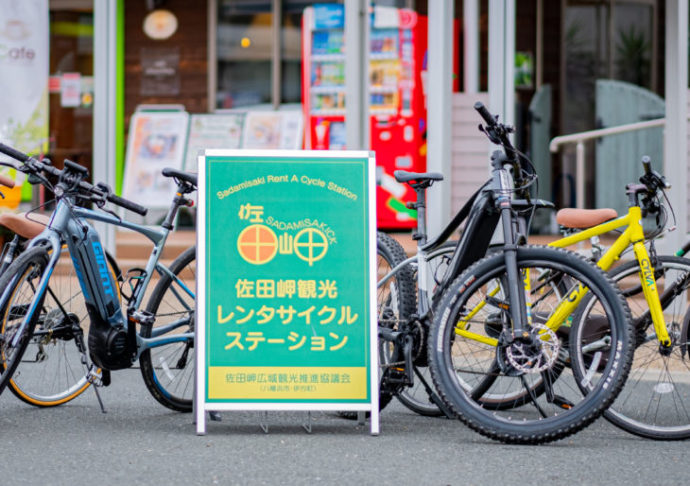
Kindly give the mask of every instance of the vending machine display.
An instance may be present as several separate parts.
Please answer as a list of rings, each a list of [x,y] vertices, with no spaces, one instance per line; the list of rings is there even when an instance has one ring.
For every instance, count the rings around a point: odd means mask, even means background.
[[[426,167],[426,108],[424,86],[424,76],[427,41],[427,19],[411,10],[386,7],[374,7],[371,17],[369,79],[370,83],[371,149],[376,152],[378,184],[377,193],[377,214],[379,227],[387,229],[411,228],[415,226],[416,211],[406,208],[406,203],[415,199],[414,193],[407,185],[396,182],[393,176],[394,170],[424,171]],[[318,4],[306,9],[303,18],[303,107],[305,119],[305,149],[345,149],[345,102],[344,6],[337,4]]]

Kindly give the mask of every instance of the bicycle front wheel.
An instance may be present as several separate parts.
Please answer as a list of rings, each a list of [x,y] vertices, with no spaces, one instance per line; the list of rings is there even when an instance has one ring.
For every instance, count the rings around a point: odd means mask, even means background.
[[[86,353],[84,333],[88,328],[90,320],[83,293],[68,252],[63,254],[50,278],[37,323],[24,355],[9,384],[10,389],[20,400],[38,407],[53,407],[70,401],[82,394],[92,384],[89,380],[89,364]],[[113,257],[107,254],[107,265],[115,280],[119,279]],[[119,298],[120,288],[116,286]]]
[[[690,360],[687,355],[690,330],[690,309],[688,305],[688,289],[690,285],[690,259],[661,255],[655,263],[655,280],[660,297],[667,330],[672,342],[671,350],[661,350],[649,313],[649,307],[644,296],[639,275],[639,263],[633,260],[616,268],[610,274],[625,296],[632,312],[636,343],[634,357],[630,374],[618,398],[605,413],[605,417],[615,425],[633,434],[647,438],[663,440],[676,440],[690,438]],[[573,323],[572,332],[578,334],[591,334],[591,329],[597,326],[597,317],[583,311]],[[573,365],[576,371],[584,368],[591,358],[585,353],[573,356]]]
[[[429,353],[432,376],[441,396],[464,423],[484,435],[508,443],[540,443],[561,439],[587,426],[603,413],[620,391],[629,369],[634,347],[627,304],[615,285],[603,272],[572,252],[546,247],[528,246],[517,249],[517,266],[526,284],[530,340],[513,339],[508,282],[504,255],[500,253],[480,260],[460,275],[447,290],[437,310],[430,334]],[[591,294],[594,307],[604,319],[606,332],[599,342],[601,373],[591,377],[591,386],[582,390],[568,366],[568,349],[574,345],[564,331],[577,305],[576,295]],[[516,408],[491,407],[489,397],[498,402],[521,395],[528,399],[515,402]],[[544,281],[562,282],[569,287],[564,298],[550,286],[543,285]],[[543,288],[543,293],[531,290]]]
[[[167,343],[145,350],[139,358],[141,371],[147,389],[158,402],[170,409],[182,412],[191,412],[193,399],[195,358],[193,333],[195,328],[196,248],[192,246],[175,259],[169,268],[170,274],[162,274],[149,300],[146,310],[156,315],[153,327],[142,326],[141,335],[145,338],[159,337],[164,338],[177,338],[180,333],[189,334],[188,338]]]
[[[34,248],[23,253],[10,265],[0,278],[0,290],[3,298],[0,313],[0,394],[9,383],[25,352],[41,314],[41,309],[45,293],[35,302],[36,290],[48,264],[48,252],[42,248]]]

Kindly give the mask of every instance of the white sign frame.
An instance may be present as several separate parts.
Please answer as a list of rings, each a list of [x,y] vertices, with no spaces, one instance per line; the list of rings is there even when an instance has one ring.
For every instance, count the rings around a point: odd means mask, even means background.
[[[379,363],[376,294],[377,286],[376,216],[375,153],[368,151],[266,150],[228,150],[217,149],[205,151],[198,159],[198,169],[197,256],[197,275],[195,343],[196,353],[196,375],[194,409],[197,435],[206,435],[206,412],[247,410],[258,411],[343,411],[370,412],[370,435],[378,435],[380,430],[379,411]],[[284,158],[367,158],[368,196],[367,204],[369,217],[368,238],[370,243],[369,254],[369,336],[370,376],[369,403],[228,403],[206,402],[206,291],[205,287],[206,281],[206,200],[208,196],[206,184],[206,156],[250,157],[254,156]]]

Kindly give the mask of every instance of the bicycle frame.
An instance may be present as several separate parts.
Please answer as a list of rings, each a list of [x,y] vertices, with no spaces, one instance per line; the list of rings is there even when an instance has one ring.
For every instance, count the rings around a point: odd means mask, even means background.
[[[640,266],[640,278],[644,296],[650,308],[650,313],[657,337],[661,345],[669,346],[671,341],[667,331],[661,303],[656,284],[653,267],[647,250],[644,244],[644,231],[641,223],[642,215],[640,206],[632,206],[627,209],[629,214],[571,235],[551,243],[549,246],[565,248],[593,237],[601,235],[613,230],[627,226],[625,230],[615,241],[611,247],[603,254],[597,264],[603,271],[608,271],[620,257],[624,250],[632,244],[635,256]]]
[[[91,264],[83,259],[79,252],[74,252],[72,243],[81,241],[88,235],[96,235],[94,245],[100,246],[98,235],[87,219],[93,220],[132,230],[142,234],[152,241],[154,246],[147,262],[143,281],[135,287],[129,306],[130,309],[139,309],[150,281],[153,271],[173,279],[183,291],[193,298],[195,294],[167,268],[158,262],[169,233],[167,228],[156,229],[123,220],[110,214],[74,206],[69,202],[60,200],[46,229],[29,243],[28,248],[43,246],[50,250],[50,259],[38,286],[30,307],[20,327],[20,332],[27,325],[47,288],[50,277],[63,251],[63,240],[67,241],[74,264],[79,283],[85,298],[97,310],[99,317],[112,326],[120,325],[127,329],[128,320],[119,308],[108,316],[106,310],[95,303],[107,301],[109,292],[112,293],[112,286],[117,284],[105,265],[99,265],[99,275],[92,275]],[[160,337],[168,332],[186,324],[182,319],[152,330],[151,338],[143,338],[136,332],[137,360],[142,352],[148,349],[172,343],[193,340],[194,333],[182,333],[172,336]],[[0,301],[4,303],[8,299],[10,286],[2,292]],[[22,333],[17,331],[15,342]],[[87,272],[85,279],[83,271]]]

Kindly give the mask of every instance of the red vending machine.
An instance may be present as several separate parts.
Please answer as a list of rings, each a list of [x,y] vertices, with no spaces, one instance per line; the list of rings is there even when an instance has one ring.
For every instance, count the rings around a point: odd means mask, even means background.
[[[418,16],[413,10],[385,7],[374,7],[371,17],[370,52],[370,83],[371,149],[376,152],[377,168],[377,206],[378,226],[389,230],[415,227],[415,211],[406,208],[405,203],[416,198],[410,187],[396,182],[393,176],[394,170],[424,171],[426,167],[426,115],[424,83],[427,36],[427,17]],[[344,16],[344,6],[337,4],[318,4],[305,10],[303,18],[303,58],[302,95],[305,123],[305,149],[345,149],[345,101]]]

